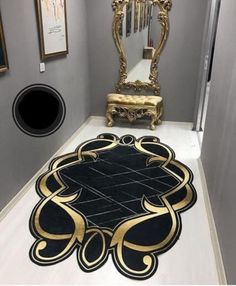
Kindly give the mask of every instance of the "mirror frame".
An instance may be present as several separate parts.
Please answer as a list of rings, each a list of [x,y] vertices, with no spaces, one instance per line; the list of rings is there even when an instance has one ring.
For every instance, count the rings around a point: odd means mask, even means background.
[[[119,79],[118,83],[116,85],[116,89],[117,93],[121,93],[122,89],[133,89],[139,92],[144,89],[153,91],[155,95],[160,95],[160,85],[158,79],[158,65],[161,54],[165,46],[169,33],[169,12],[172,6],[172,0],[149,0],[149,3],[154,6],[158,5],[160,11],[157,18],[161,26],[161,36],[160,40],[155,49],[150,68],[150,77],[149,75],[150,82],[144,82],[137,80],[134,82],[127,82],[126,80],[128,76],[127,69],[127,59],[124,48],[122,43],[122,39],[119,33],[120,27],[124,18],[124,7],[128,4],[130,0],[113,0],[112,6],[114,14],[113,18],[112,29],[113,38],[118,51],[120,60]],[[146,0],[136,0],[140,3]]]

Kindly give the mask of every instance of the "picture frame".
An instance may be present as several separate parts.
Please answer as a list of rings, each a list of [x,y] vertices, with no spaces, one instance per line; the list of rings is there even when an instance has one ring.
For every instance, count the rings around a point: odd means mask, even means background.
[[[132,12],[133,2],[134,1],[130,0],[129,1],[126,7],[126,37],[129,37],[131,35],[132,23]]]
[[[148,25],[149,27],[152,16],[152,7],[150,4],[148,7]]]
[[[150,4],[147,3],[147,11],[146,12],[147,14],[146,27],[150,26],[149,25],[149,12]]]
[[[139,27],[139,28],[140,33],[143,29],[144,17],[144,4],[142,1],[139,6],[140,6],[140,12]]]
[[[147,6],[145,1],[144,4],[144,10],[143,23],[143,29],[145,29],[146,25],[146,8]]]
[[[144,6],[145,4],[144,9],[144,30],[148,25],[148,9],[149,5],[146,1],[145,3]]]
[[[5,72],[9,69],[8,59],[6,47],[4,32],[2,23],[1,12],[0,15],[0,73]]]
[[[39,31],[40,51],[40,55],[42,60],[54,57],[65,55],[69,54],[68,45],[67,17],[66,6],[66,0],[36,0],[36,7],[38,27]]]
[[[135,34],[138,30],[139,26],[139,8],[140,2],[139,4],[138,0],[134,0],[134,32]]]

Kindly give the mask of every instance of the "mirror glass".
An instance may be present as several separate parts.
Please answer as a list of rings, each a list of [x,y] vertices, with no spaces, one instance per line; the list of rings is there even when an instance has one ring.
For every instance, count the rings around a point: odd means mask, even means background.
[[[155,51],[155,49],[160,41],[161,30],[161,26],[158,20],[159,9],[158,5],[152,5],[152,1],[146,0],[130,0],[124,7],[124,16],[122,24],[119,32],[127,59],[127,70],[128,76],[126,81],[130,82],[134,82],[138,80],[144,82],[149,82],[150,70],[152,58]]]

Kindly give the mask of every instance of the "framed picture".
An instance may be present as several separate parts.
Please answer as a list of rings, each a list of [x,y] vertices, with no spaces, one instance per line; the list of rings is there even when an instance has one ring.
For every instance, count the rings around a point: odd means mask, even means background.
[[[149,25],[149,10],[150,6],[147,2],[146,12],[146,16],[147,14],[146,19],[146,27],[150,26]]]
[[[149,5],[148,8],[148,25],[150,25],[151,18],[152,12],[152,5]]]
[[[126,7],[126,37],[129,37],[131,35],[132,21],[132,0],[129,0],[129,2]]]
[[[1,13],[0,16],[0,72],[4,72],[8,70],[9,69],[7,53],[6,48],[4,33],[3,28],[1,17]]]
[[[145,3],[144,12],[144,27],[145,29],[148,25],[148,13],[149,5],[146,1]]]
[[[145,29],[146,25],[146,8],[147,6],[145,1],[144,6],[144,10],[143,23],[143,29]]]
[[[68,54],[68,38],[67,27],[66,4],[66,0],[36,0],[38,23],[39,31],[40,47],[41,59],[45,59],[61,55],[65,55]]]
[[[144,3],[141,2],[140,5],[140,12],[139,27],[139,28],[140,33],[143,29],[144,17]]]
[[[134,0],[134,32],[135,34],[138,30],[139,18],[139,5],[138,0]]]

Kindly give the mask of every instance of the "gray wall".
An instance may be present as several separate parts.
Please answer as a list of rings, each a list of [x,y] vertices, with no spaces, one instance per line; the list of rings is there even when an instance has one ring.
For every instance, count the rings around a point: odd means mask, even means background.
[[[112,21],[113,15],[111,6],[112,0],[87,0],[87,8],[89,20],[88,23],[88,28],[89,46],[88,46],[90,62],[91,99],[92,115],[100,115],[104,116],[105,114],[106,96],[109,92],[114,91],[114,87],[118,77],[119,60],[112,36]]]
[[[1,184],[0,191],[0,210],[5,205],[36,172],[63,144],[83,122],[89,114],[90,108],[90,102],[88,60],[88,56],[87,49],[88,45],[86,27],[86,8],[85,4],[87,0],[68,0],[67,3],[69,42],[69,56],[49,61],[46,64],[46,71],[43,75],[39,73],[39,49],[34,2],[31,0],[0,0],[0,6],[5,33],[10,69],[8,73],[0,76],[0,180]],[[12,104],[17,93],[26,86],[34,83],[44,83],[53,86],[60,92],[64,99],[67,107],[67,112],[65,121],[61,128],[54,134],[45,138],[37,139],[24,134],[16,126],[12,118]]]
[[[236,189],[235,185],[236,171],[235,163],[236,161],[236,68],[236,44],[235,29],[236,21],[235,17],[236,11],[236,0],[228,0],[226,1],[221,1],[221,7],[216,44],[215,49],[215,54],[212,77],[212,89],[211,87],[209,106],[206,121],[206,126],[201,157],[206,175],[210,197],[224,261],[228,282],[230,284],[236,284],[236,273],[235,269],[236,261],[236,249],[235,245],[236,239],[236,225],[235,221],[236,215],[236,209],[235,205],[236,199]]]
[[[123,34],[122,41],[124,48],[128,61],[128,69],[127,67],[128,72],[143,59],[143,50],[146,45],[147,47],[148,37],[148,29],[147,27],[140,32],[139,29],[139,24],[138,26],[138,30],[135,34],[134,31],[134,20],[133,22],[134,16],[134,3],[133,1],[132,18],[131,35],[128,37],[126,37],[126,12],[124,17],[123,26]]]
[[[152,18],[150,28],[150,38],[153,42],[155,48],[156,47],[160,40],[161,32],[161,26],[158,20],[157,19],[158,15],[160,11],[159,7],[154,5],[152,13]]]
[[[193,121],[193,116],[197,91],[203,36],[208,1],[204,0],[178,0],[173,2],[173,7],[170,13],[170,23],[171,23],[169,40],[161,58],[159,67],[160,75],[160,81],[162,88],[162,95],[165,101],[165,119],[176,121]],[[87,0],[90,18],[88,25],[89,31],[89,49],[92,69],[91,78],[93,84],[92,91],[92,113],[95,115],[105,115],[106,94],[114,91],[114,86],[118,79],[119,61],[117,52],[112,38],[111,29],[112,17],[111,0]]]

